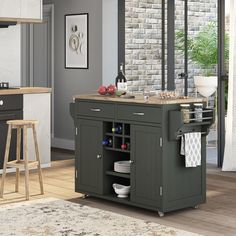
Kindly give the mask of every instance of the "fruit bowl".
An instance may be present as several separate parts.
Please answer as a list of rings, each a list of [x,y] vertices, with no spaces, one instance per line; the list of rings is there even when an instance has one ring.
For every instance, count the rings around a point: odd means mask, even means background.
[[[130,186],[127,186],[114,183],[112,186],[113,186],[115,193],[116,193],[118,198],[127,198],[129,193],[130,193]]]

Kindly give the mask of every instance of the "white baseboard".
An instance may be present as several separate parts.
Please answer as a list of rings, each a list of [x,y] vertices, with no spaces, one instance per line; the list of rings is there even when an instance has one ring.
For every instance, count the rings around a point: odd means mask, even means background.
[[[52,138],[52,147],[64,149],[70,150],[74,150],[75,148],[74,140],[63,139],[57,138]]]
[[[50,168],[51,167],[51,163],[47,163],[45,164],[41,164],[41,168]],[[7,171],[7,173],[12,173],[16,172],[16,169],[14,168],[8,168]],[[29,170],[33,170],[38,168],[36,167],[32,168]],[[2,168],[0,171],[0,174],[2,174]]]

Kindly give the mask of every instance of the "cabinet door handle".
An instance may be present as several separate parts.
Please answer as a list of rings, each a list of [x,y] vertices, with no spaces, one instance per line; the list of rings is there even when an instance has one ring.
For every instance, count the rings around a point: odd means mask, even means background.
[[[97,157],[97,159],[101,159],[102,157],[102,155],[98,154]]]
[[[91,108],[90,110],[93,112],[101,112],[101,109],[97,108]]]
[[[146,113],[139,112],[137,113],[133,113],[133,115],[138,116],[144,116],[145,114]]]

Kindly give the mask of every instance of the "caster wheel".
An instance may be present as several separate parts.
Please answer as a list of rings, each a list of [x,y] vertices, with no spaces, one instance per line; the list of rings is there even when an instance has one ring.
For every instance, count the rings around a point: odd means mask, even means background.
[[[196,209],[199,209],[199,205],[197,205],[192,208]]]
[[[164,217],[164,213],[159,211],[158,212],[159,217]]]
[[[84,199],[89,198],[89,195],[87,194],[85,194],[81,197]]]

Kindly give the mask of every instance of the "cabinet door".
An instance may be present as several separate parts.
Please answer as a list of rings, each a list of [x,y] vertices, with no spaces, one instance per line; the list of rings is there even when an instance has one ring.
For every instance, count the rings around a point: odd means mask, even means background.
[[[131,166],[131,196],[130,194],[131,201],[139,204],[151,206],[156,207],[160,206],[160,195],[161,161],[161,146],[160,148],[161,129],[159,128],[146,126],[133,125],[131,128],[131,159],[133,164]]]
[[[38,20],[42,19],[42,0],[21,0],[21,18],[28,19],[38,19]]]
[[[102,165],[103,167],[102,160],[102,144],[101,146],[102,140],[102,122],[82,119],[78,119],[78,135],[76,135],[76,161],[77,177],[76,184],[77,182],[76,191],[92,193],[102,194]]]
[[[0,17],[3,18],[18,18],[20,17],[21,9],[21,1],[19,0],[0,0]]]

